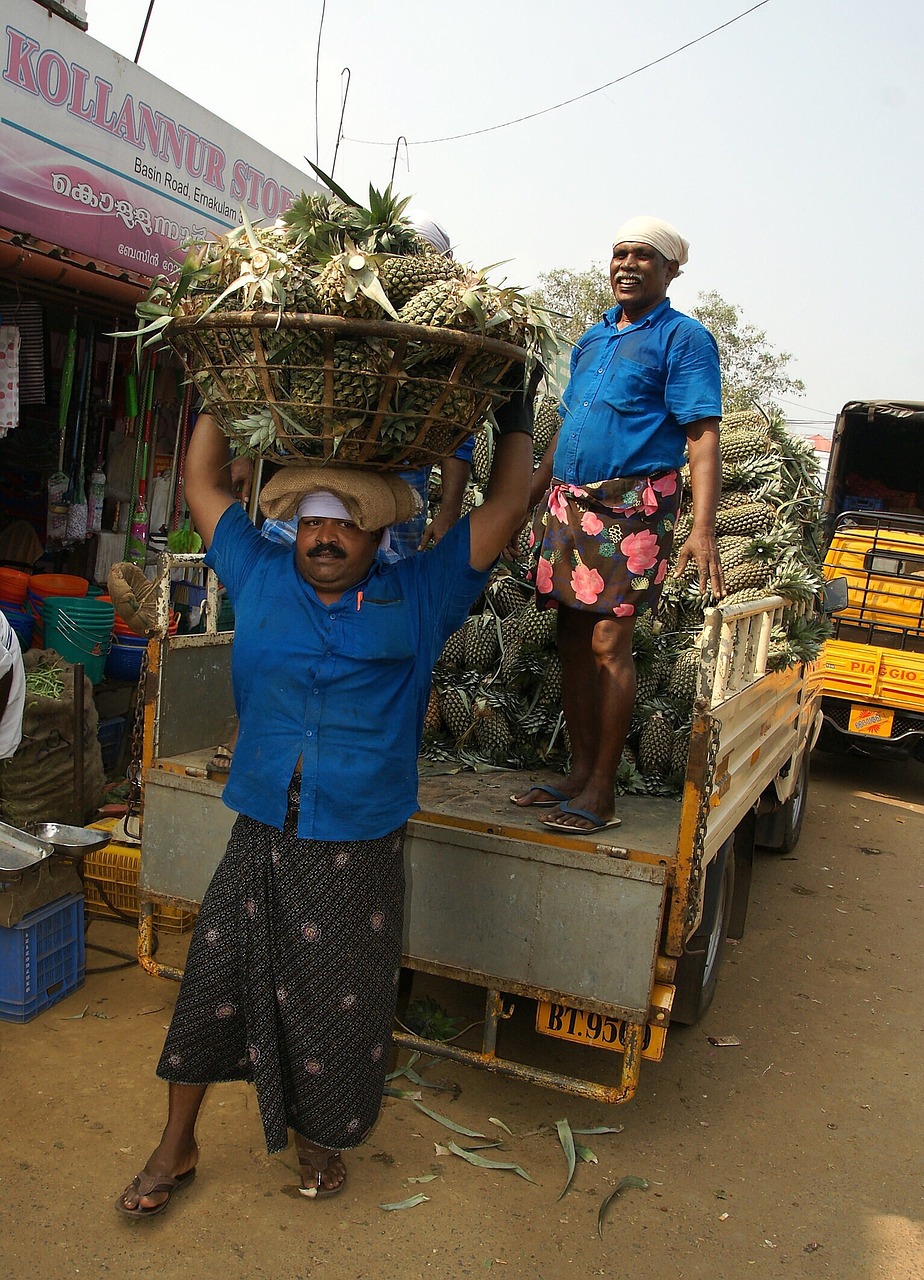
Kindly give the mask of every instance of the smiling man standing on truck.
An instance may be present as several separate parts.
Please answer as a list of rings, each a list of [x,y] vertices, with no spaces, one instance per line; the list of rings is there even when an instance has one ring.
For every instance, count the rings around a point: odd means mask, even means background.
[[[209,1082],[243,1079],[254,1082],[268,1152],[283,1150],[292,1129],[307,1197],[338,1193],[347,1175],[340,1151],[360,1144],[377,1117],[382,1096],[400,970],[404,897],[403,845],[407,820],[417,809],[417,757],[434,664],[449,633],[461,625],[503,547],[525,519],[531,470],[534,381],[496,411],[500,433],[485,501],[427,552],[386,566],[375,559],[385,527],[412,514],[415,504],[404,480],[342,469],[283,467],[262,490],[261,506],[271,518],[299,517],[294,549],[263,539],[231,493],[228,442],[213,417],[199,417],[186,461],[186,495],[198,531],[235,607],[233,682],[241,733],[223,798],[238,813],[225,854],[204,896],[158,1074],[169,1083],[169,1116],[160,1142],[115,1206],[136,1221],[162,1212],[175,1192],[192,1180],[199,1156],[194,1125]]]
[[[666,291],[687,261],[688,244],[668,222],[639,216],[622,225],[615,237],[609,274],[616,305],[578,340],[572,352],[570,381],[563,398],[562,425],[535,474],[531,496],[538,507],[533,534],[541,542],[535,576],[537,606],[558,608],[557,633],[563,671],[563,707],[571,741],[572,771],[560,789],[540,786],[510,798],[520,807],[555,807],[542,823],[550,828],[587,834],[615,824],[615,777],[630,724],[636,686],[631,640],[636,617],[657,607],[672,548],[674,522],[680,501],[680,469],[688,453],[693,500],[694,527],[678,554],[676,574],[695,561],[701,590],[723,596],[724,583],[715,540],[715,514],[721,486],[719,427],[721,412],[720,368],[715,339],[699,322],[672,309]]]

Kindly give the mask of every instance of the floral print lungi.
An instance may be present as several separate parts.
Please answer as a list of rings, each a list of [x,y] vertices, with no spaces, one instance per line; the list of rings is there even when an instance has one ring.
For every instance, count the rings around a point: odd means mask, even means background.
[[[337,1150],[358,1146],[376,1120],[381,1104],[400,973],[404,894],[403,827],[376,840],[326,842],[298,839],[297,825],[300,777],[292,780],[284,829],[280,831],[242,815],[235,820],[226,852],[204,896],[189,949],[185,973],[157,1073],[168,1081],[191,1084],[244,1079],[255,1084],[268,1152],[282,1151],[288,1144],[288,1127],[313,1143]]]
[[[537,508],[531,532],[532,565],[527,578],[535,586],[538,608],[564,606],[604,615],[631,617],[657,608],[673,544],[673,532],[681,496],[680,476],[676,469],[646,477],[617,478],[580,487],[553,480],[545,505]]]

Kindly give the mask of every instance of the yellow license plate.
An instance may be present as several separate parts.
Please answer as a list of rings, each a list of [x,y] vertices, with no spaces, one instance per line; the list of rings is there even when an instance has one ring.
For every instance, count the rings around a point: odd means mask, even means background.
[[[536,1029],[539,1033],[581,1044],[621,1052],[625,1052],[626,1021],[552,1002],[540,1001],[537,1006]],[[666,1028],[647,1024],[644,1029],[642,1057],[649,1060],[662,1061],[666,1039]]]
[[[850,709],[848,726],[850,732],[869,736],[890,737],[892,731],[894,716],[894,711],[889,708],[882,708],[853,704]]]

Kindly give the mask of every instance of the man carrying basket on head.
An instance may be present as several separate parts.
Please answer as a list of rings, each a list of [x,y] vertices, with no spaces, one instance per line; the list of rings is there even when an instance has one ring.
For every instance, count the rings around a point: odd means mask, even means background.
[[[500,432],[486,500],[425,554],[386,565],[375,555],[387,526],[414,514],[414,495],[399,478],[340,469],[283,468],[266,484],[260,503],[272,518],[299,517],[294,549],[261,538],[230,491],[228,442],[211,416],[198,419],[186,462],[186,497],[198,531],[235,607],[233,681],[241,734],[223,799],[238,812],[226,853],[204,897],[190,946],[186,972],[157,1073],[169,1083],[169,1116],[159,1145],[115,1205],[133,1219],[163,1211],[175,1190],[192,1180],[199,1157],[194,1125],[209,1082],[247,1079],[255,1084],[268,1152],[283,1150],[293,1129],[305,1196],[329,1196],[341,1190],[347,1173],[340,1152],[363,1142],[380,1108],[400,969],[404,888],[402,849],[407,819],[416,811],[417,757],[433,667],[449,634],[463,622],[503,547],[525,519],[532,463],[532,399],[540,370],[537,366],[528,391],[518,393],[496,413]]]

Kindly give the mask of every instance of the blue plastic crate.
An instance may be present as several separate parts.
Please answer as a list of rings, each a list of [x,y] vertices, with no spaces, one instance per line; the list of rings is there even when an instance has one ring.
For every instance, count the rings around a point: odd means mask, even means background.
[[[0,927],[0,1020],[19,1022],[28,1021],[81,986],[85,977],[84,902],[82,894],[71,894],[27,914],[21,922],[11,927]]]
[[[97,737],[100,743],[104,773],[109,773],[113,771],[118,763],[126,721],[126,716],[116,716],[99,721]]]

